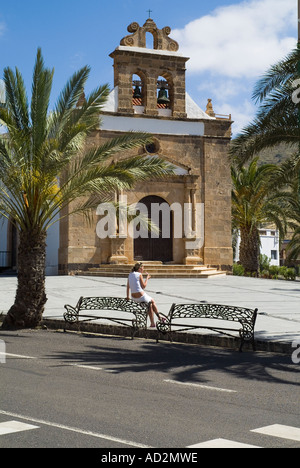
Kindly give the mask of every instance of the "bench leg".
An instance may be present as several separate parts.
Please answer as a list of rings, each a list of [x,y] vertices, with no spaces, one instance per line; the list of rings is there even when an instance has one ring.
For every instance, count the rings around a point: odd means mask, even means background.
[[[256,347],[255,343],[254,334],[253,336],[250,341],[251,341],[252,345],[253,352],[254,351],[256,351]],[[242,349],[245,341],[246,340],[242,337],[241,337],[241,341],[240,345],[239,352],[241,352],[244,350]]]
[[[171,342],[172,342],[172,338],[171,331],[162,332],[159,330],[157,330],[157,334],[156,343],[158,343],[161,338],[162,340],[162,337],[167,335],[167,339]]]
[[[133,327],[132,328],[131,339],[133,340],[135,336],[136,332],[137,334],[138,328],[134,327]]]

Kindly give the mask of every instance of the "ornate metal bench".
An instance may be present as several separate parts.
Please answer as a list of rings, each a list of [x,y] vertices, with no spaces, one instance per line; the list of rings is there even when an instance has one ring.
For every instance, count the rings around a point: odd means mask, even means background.
[[[132,334],[132,340],[139,329],[146,329],[147,327],[148,304],[143,304],[137,303],[132,300],[128,300],[124,298],[114,297],[81,297],[75,307],[68,305],[64,306],[67,312],[64,313],[64,318],[66,323],[77,324],[79,331],[80,323],[85,322],[102,319],[108,320],[118,324],[124,325],[131,328]],[[82,314],[82,311],[102,311],[100,310],[113,311],[120,311],[125,313],[129,313],[135,317],[133,318],[121,317],[117,317],[109,315],[89,314]]]
[[[200,303],[196,304],[173,304],[169,312],[168,316],[164,316],[165,320],[157,322],[157,328],[160,333],[167,334],[171,342],[173,330],[177,332],[201,328],[212,330],[225,335],[235,336],[225,332],[230,331],[239,332],[240,340],[240,352],[241,352],[245,341],[251,342],[255,351],[254,330],[258,309],[253,310],[235,306],[212,304],[204,304]],[[202,325],[198,319],[211,319],[235,322],[241,323],[242,329],[214,326]]]

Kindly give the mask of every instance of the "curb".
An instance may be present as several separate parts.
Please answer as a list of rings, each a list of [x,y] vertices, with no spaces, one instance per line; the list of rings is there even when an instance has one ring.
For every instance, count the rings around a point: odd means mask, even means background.
[[[114,325],[90,323],[80,323],[80,329],[75,325],[68,324],[64,320],[43,318],[42,327],[54,330],[62,330],[76,332],[84,332],[102,335],[106,335],[127,337],[131,337],[131,328]],[[173,332],[173,343],[191,344],[224,348],[238,351],[240,344],[239,338],[210,334]],[[292,355],[293,350],[291,344],[292,343],[271,341],[255,340],[256,351],[261,351],[282,354]],[[155,340],[159,337],[159,342],[170,342],[165,335],[159,334],[157,330],[149,330],[140,330],[136,333],[135,338],[151,339]],[[249,351],[253,353],[252,344],[245,342],[243,346],[243,351]]]

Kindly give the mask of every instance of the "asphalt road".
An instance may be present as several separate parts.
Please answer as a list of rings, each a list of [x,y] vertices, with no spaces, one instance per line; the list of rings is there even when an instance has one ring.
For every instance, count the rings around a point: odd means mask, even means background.
[[[146,452],[152,448],[184,449],[188,447],[198,450],[204,446],[248,445],[265,448],[282,447],[294,448],[300,446],[299,396],[300,364],[293,364],[291,356],[246,352],[241,354],[229,350],[163,342],[158,344],[149,340],[65,333],[42,330],[36,331],[4,332],[0,330],[0,352],[5,350],[5,359],[0,355],[0,448],[20,448],[24,447],[41,448],[95,448],[124,450],[144,448]]]

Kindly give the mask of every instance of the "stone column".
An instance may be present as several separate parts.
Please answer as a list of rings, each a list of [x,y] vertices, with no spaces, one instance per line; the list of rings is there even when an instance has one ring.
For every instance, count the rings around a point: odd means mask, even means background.
[[[117,217],[116,226],[116,234],[111,237],[111,255],[108,260],[110,264],[128,264],[128,259],[125,253],[125,244],[127,237],[127,224],[124,222],[127,220],[127,209],[122,211],[122,204],[127,202],[127,198],[123,196],[123,191],[117,191],[115,195],[115,202],[119,207],[119,217]],[[126,220],[125,221],[124,216],[126,216]]]
[[[199,248],[195,247],[197,244],[197,217],[196,192],[196,188],[194,183],[190,181],[186,183],[185,190],[185,204],[184,208],[185,234],[184,241],[185,239],[185,253],[184,264],[189,265],[197,265],[203,263],[203,259],[199,255]]]
[[[126,264],[128,263],[128,259],[126,255],[125,254],[125,244],[126,238],[122,237],[118,234],[117,235],[111,238],[111,255],[108,261],[109,261],[110,264]]]

